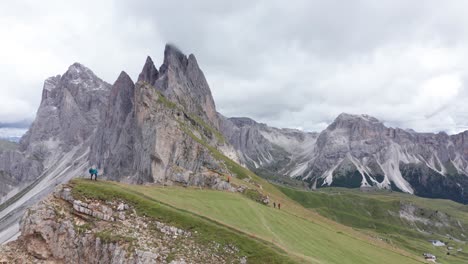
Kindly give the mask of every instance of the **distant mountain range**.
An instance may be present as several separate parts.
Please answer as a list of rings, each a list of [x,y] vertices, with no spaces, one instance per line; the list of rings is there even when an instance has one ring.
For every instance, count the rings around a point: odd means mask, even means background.
[[[4,123],[0,122],[0,139],[6,140],[14,142],[18,142],[21,138],[27,131],[31,123],[32,122],[26,121],[19,121],[21,122],[8,123]]]
[[[468,186],[468,131],[450,136],[444,133],[418,133],[397,128],[389,128],[375,118],[367,115],[359,115],[341,114],[321,133],[310,133],[297,130],[272,128],[247,118],[235,118],[225,119],[227,124],[223,126],[223,132],[237,150],[241,161],[254,171],[263,176],[275,175],[302,180],[311,188],[319,188],[329,186],[357,188],[379,188],[405,192],[425,197],[449,199],[464,203],[468,203],[468,194],[464,191]]]
[[[310,188],[333,186],[356,188],[378,188],[405,192],[427,197],[445,198],[468,204],[468,196],[463,190],[468,187],[468,132],[450,136],[446,134],[417,133],[396,128],[388,128],[375,118],[365,115],[342,114],[321,133],[311,133],[298,130],[273,128],[248,118],[227,118],[218,113],[209,87],[194,55],[187,56],[174,46],[167,45],[164,52],[164,61],[158,70],[149,56],[136,82],[123,71],[112,85],[100,79],[89,69],[78,63],[72,64],[64,74],[48,78],[44,84],[41,103],[36,118],[20,141],[18,149],[0,151],[0,202],[4,202],[0,207],[0,237],[13,236],[17,230],[17,220],[24,208],[50,193],[57,184],[65,182],[74,177],[85,175],[90,166],[97,166],[105,178],[132,183],[182,184],[218,188],[227,188],[218,178],[225,173],[240,177],[246,172],[236,166],[237,162],[265,177],[286,183],[301,183]]]

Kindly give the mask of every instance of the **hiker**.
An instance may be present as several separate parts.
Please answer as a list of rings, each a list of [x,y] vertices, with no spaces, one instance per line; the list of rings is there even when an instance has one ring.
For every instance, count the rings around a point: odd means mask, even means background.
[[[281,205],[282,204],[278,203],[278,209],[281,209]]]
[[[276,204],[277,203],[273,202],[274,208],[276,208]]]
[[[94,175],[95,177],[95,181],[97,181],[98,171],[97,169],[91,168],[89,171],[91,175],[91,181],[93,178]]]
[[[230,176],[228,176],[227,179],[227,183],[230,183]]]
[[[97,167],[96,169],[94,169],[95,182],[96,180],[97,182],[98,172]]]

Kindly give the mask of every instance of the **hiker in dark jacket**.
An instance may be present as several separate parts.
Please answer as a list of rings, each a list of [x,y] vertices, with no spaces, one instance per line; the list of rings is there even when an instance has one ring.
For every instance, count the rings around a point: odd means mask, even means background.
[[[92,168],[91,168],[89,170],[90,177],[91,175],[91,181],[94,173],[94,169]]]
[[[274,208],[276,208],[276,202],[273,202]]]

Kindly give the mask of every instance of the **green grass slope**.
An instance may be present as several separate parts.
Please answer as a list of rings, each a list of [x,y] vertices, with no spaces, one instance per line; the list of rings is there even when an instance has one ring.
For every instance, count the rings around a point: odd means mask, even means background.
[[[468,263],[468,258],[464,227],[468,226],[468,207],[448,200],[427,199],[396,192],[373,192],[367,193],[341,188],[330,188],[312,192],[302,191],[284,187],[279,187],[282,192],[305,207],[311,209],[332,220],[363,231],[399,247],[403,248],[415,254],[420,255],[427,252],[436,255],[441,263]],[[413,206],[419,209],[414,211],[414,216],[421,220],[426,220],[429,222],[415,221],[409,221],[400,217],[400,209],[407,205]],[[455,250],[449,250],[445,247],[435,247],[427,241],[432,239],[439,239],[448,243]],[[462,248],[463,252],[457,252],[458,248]]]
[[[280,210],[260,204],[240,194],[225,192],[192,188],[129,185],[119,183],[103,182],[93,182],[84,180],[75,181],[77,193],[94,196],[104,199],[114,196],[128,200],[149,215],[159,219],[168,221],[172,224],[186,228],[199,230],[206,240],[217,239],[221,243],[235,242],[251,259],[250,263],[283,263],[285,253],[291,261],[307,263],[394,263],[422,263],[422,258],[405,252],[359,234],[352,230],[310,213],[302,207],[296,205],[278,192],[270,192],[271,198],[282,202],[284,210]],[[267,190],[273,187],[264,185]],[[267,255],[270,259],[266,260]]]
[[[208,244],[215,241],[222,245],[233,245],[240,249],[239,256],[247,256],[249,263],[300,263],[299,259],[289,256],[282,250],[271,243],[250,237],[244,233],[240,233],[226,226],[217,223],[202,216],[193,214],[187,211],[175,208],[169,205],[147,196],[130,188],[110,182],[96,182],[85,180],[75,180],[71,182],[74,197],[79,198],[84,197],[106,201],[117,199],[121,199],[126,201],[134,207],[138,214],[150,217],[162,222],[193,232],[195,238],[199,243]]]

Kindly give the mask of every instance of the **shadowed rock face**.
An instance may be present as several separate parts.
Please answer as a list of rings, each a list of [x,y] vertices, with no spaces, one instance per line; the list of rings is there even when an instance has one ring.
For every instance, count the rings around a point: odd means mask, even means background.
[[[250,168],[254,170],[261,168],[270,174],[274,173],[308,182],[310,187],[335,186],[356,188],[357,187],[375,187],[402,191],[428,197],[445,198],[467,203],[468,197],[463,190],[468,187],[467,132],[450,136],[444,133],[418,133],[397,128],[389,128],[375,118],[365,115],[342,114],[320,134],[311,134],[300,131],[275,129],[246,118],[232,118],[223,120],[222,131],[240,154],[241,160]],[[271,164],[284,164],[278,168]]]
[[[105,172],[112,172],[113,178],[119,178],[119,175],[128,175],[133,174],[133,170],[134,152],[134,147],[136,126],[134,112],[134,103],[135,85],[129,76],[124,72],[122,72],[112,87],[109,99],[109,105],[106,111],[104,120],[100,125],[95,139],[91,147],[91,163],[97,165],[98,168],[108,168]]]

